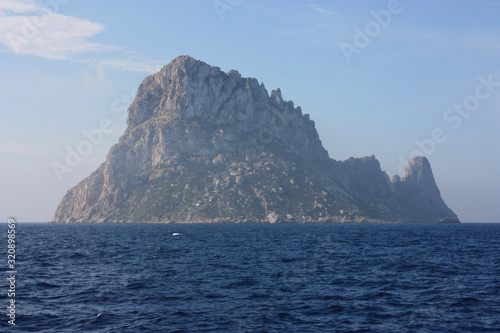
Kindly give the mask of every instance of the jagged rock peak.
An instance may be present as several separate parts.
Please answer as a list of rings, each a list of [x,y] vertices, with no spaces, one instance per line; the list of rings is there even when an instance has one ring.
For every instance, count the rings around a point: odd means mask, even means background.
[[[192,57],[188,55],[180,55],[172,60],[171,62],[163,67],[162,70],[166,68],[167,67],[182,66],[187,67],[195,65],[199,66],[200,65],[212,67],[216,67],[215,66],[211,66],[204,62],[200,60],[195,59]]]
[[[245,93],[247,101],[251,96],[258,99],[266,99],[278,106],[287,106],[301,116],[301,109],[293,107],[293,103],[283,101],[280,90],[273,90],[269,95],[263,84],[259,84],[255,78],[242,78],[240,73],[234,69],[225,73],[218,67],[209,65],[204,62],[185,55],[176,58],[157,73],[146,77],[138,89],[136,98],[129,110],[128,125],[136,126],[155,116],[169,115],[175,118],[200,116],[204,112],[216,112],[228,98],[236,94]],[[251,102],[246,108],[255,108]],[[245,105],[238,105],[240,109]]]
[[[405,169],[405,175],[404,180],[415,182],[430,182],[434,183],[435,182],[431,168],[430,164],[427,158],[422,156],[418,156],[410,160],[409,161]]]
[[[264,86],[254,78],[243,78],[235,69],[225,73],[218,67],[212,66],[187,56],[179,56],[157,73],[146,77],[138,89],[137,96],[129,108],[128,128],[126,133],[130,133],[137,127],[150,122],[160,120],[169,122],[189,119],[203,122],[205,126],[231,126],[231,132],[238,136],[246,136],[251,133],[260,137],[256,141],[266,141],[263,137],[274,137],[273,142],[282,144],[290,151],[316,159],[329,160],[328,154],[322,145],[314,125],[307,115],[303,115],[300,107],[295,107],[293,102],[283,100],[280,89],[274,90],[269,94]]]

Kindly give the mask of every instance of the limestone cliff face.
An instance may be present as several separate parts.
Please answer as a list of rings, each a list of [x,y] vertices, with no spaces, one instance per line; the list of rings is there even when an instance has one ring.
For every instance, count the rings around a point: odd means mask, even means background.
[[[269,92],[254,78],[242,78],[237,71],[225,72],[184,55],[175,59],[157,73],[146,78],[138,89],[137,96],[129,108],[128,126],[119,143],[112,147],[104,163],[91,175],[69,191],[61,201],[54,218],[55,222],[284,222],[414,221],[433,222],[441,218],[457,216],[442,201],[428,162],[425,158],[417,158],[409,162],[405,178],[389,180],[374,157],[354,158],[341,162],[330,159],[319,138],[313,121],[291,102],[283,100],[279,89]]]

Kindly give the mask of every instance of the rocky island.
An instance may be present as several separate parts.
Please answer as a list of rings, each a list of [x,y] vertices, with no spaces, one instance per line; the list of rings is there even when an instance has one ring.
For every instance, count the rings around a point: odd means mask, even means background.
[[[53,222],[186,222],[427,222],[432,223],[445,218],[456,218],[456,214],[443,202],[427,158],[417,157],[409,161],[404,178],[396,176],[390,179],[374,156],[337,161],[330,158],[319,137],[313,121],[290,101],[283,100],[279,89],[269,92],[255,78],[244,78],[236,71],[223,72],[218,68],[186,56],[180,56],[153,75],[146,77],[138,89],[135,99],[128,109],[128,126],[118,143],[111,148],[104,163],[88,177],[67,192],[57,209]]]

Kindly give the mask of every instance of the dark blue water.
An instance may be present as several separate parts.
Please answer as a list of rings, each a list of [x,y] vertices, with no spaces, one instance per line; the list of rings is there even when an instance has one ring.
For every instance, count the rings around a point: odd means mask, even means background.
[[[7,314],[0,314],[0,331],[37,332],[417,332],[500,332],[500,224],[423,225],[351,224],[230,225],[226,224],[168,225],[137,224],[95,225],[17,224],[17,313],[15,330],[7,324]],[[8,305],[6,274],[6,224],[1,224],[2,239],[0,255],[2,310]]]

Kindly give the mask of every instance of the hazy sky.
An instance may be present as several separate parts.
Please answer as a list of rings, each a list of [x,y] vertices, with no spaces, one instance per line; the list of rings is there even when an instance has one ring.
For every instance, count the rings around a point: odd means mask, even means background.
[[[500,222],[500,0],[387,1],[284,1],[220,0],[178,1],[0,0],[0,204],[1,220],[13,215],[20,221],[50,221],[63,194],[97,168],[125,128],[124,112],[142,79],[158,70],[177,56],[186,54],[227,71],[236,68],[244,77],[255,77],[270,90],[280,87],[285,100],[292,100],[314,119],[323,143],[332,158],[340,160],[374,154],[389,175],[402,173],[401,167],[411,154],[428,156],[445,202],[466,222]],[[103,131],[102,139],[93,130],[107,124],[113,131]],[[79,159],[70,152],[78,150],[86,155]]]

